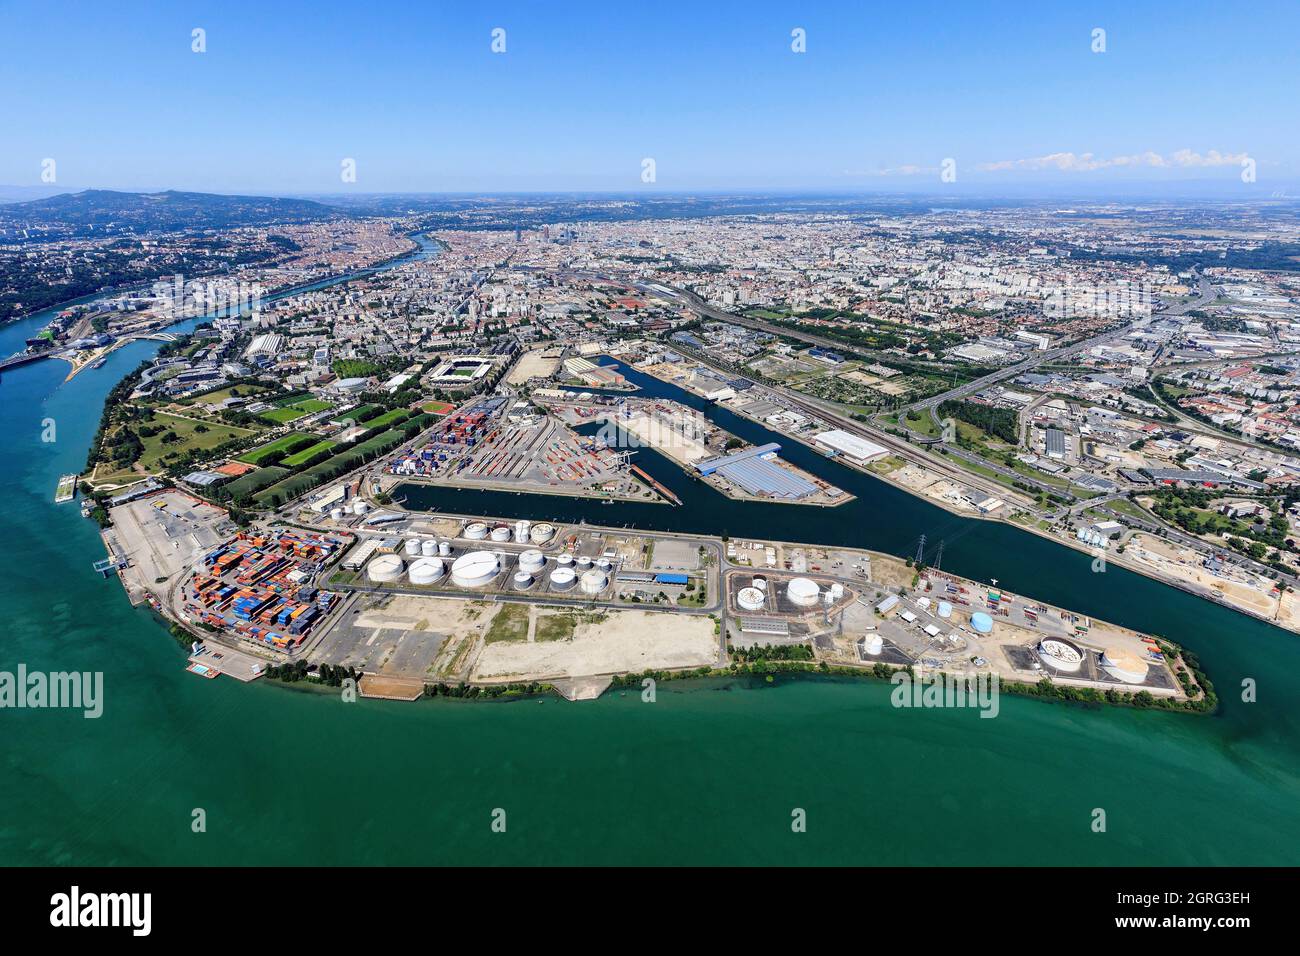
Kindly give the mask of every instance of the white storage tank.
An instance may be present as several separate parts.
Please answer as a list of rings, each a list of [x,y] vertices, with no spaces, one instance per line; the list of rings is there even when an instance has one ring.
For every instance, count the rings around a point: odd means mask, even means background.
[[[473,551],[460,556],[453,564],[451,570],[452,582],[460,587],[472,588],[485,586],[493,581],[499,572],[500,568],[499,560],[495,554],[487,551]]]
[[[532,543],[537,544],[543,544],[549,541],[554,537],[555,531],[554,526],[548,523],[539,523],[531,527],[530,536]]]
[[[522,553],[519,558],[519,570],[532,574],[539,572],[543,567],[545,563],[545,559],[541,552],[537,550],[529,550]]]
[[[422,553],[419,540],[413,538],[406,541],[404,547],[405,552],[408,556],[417,557]]]
[[[840,583],[832,583],[829,593],[830,593],[832,603],[841,600],[844,596],[844,586]]]
[[[416,585],[430,585],[441,579],[445,573],[444,563],[436,557],[421,557],[412,563],[408,571],[408,577],[411,584]]]
[[[435,539],[427,539],[421,542],[421,554],[427,557],[432,557],[438,555],[438,545]]]
[[[560,555],[557,559],[557,564],[562,567],[571,567],[574,562],[573,556],[566,553]]]
[[[439,542],[437,546],[437,551],[439,556],[446,557],[451,555],[452,551],[451,542],[445,540]]]
[[[464,537],[471,540],[481,540],[487,537],[488,531],[486,524],[479,522],[472,522],[467,524],[464,530]]]
[[[875,656],[880,654],[883,649],[883,640],[879,634],[867,634],[864,640],[864,649],[867,654]]]
[[[817,605],[820,595],[820,588],[813,580],[803,577],[797,577],[790,580],[786,589],[787,598],[795,605],[801,607],[811,607]]]
[[[526,520],[519,520],[515,526],[515,541],[519,543],[529,543],[529,538],[531,526],[530,522]]]
[[[353,509],[353,513],[357,515],[364,515],[368,513],[370,509],[369,503],[359,499],[354,502]]]
[[[559,591],[571,589],[576,584],[576,574],[570,567],[558,567],[550,574],[550,582],[552,589]]]
[[[491,541],[500,543],[509,541],[511,536],[510,528],[504,525],[500,525],[493,528],[490,535]]]
[[[951,602],[941,600],[938,602],[937,611],[939,617],[945,619],[951,618],[953,609]]]
[[[767,590],[768,584],[766,578],[759,576],[754,576],[752,583],[752,587],[756,589],[764,592]]]
[[[343,509],[337,507],[330,510],[330,517],[332,521],[337,522],[341,521],[344,515]]]
[[[592,564],[591,558],[587,556],[581,556],[577,558],[577,564],[578,568],[585,570],[590,568]]]
[[[762,610],[765,605],[765,595],[763,591],[755,587],[744,587],[737,594],[737,604],[743,610],[753,612]]]
[[[527,590],[532,586],[534,579],[532,575],[522,570],[515,573],[513,577],[513,587],[517,590]]]
[[[608,558],[601,557],[596,562],[597,567],[603,570],[609,570],[611,563]]]
[[[399,581],[405,569],[405,564],[402,558],[395,554],[385,554],[377,557],[371,561],[367,568],[367,578],[374,583],[390,583]]]
[[[1103,671],[1120,682],[1133,685],[1139,685],[1145,682],[1149,671],[1149,664],[1135,653],[1120,647],[1108,647],[1102,655],[1099,662]]]
[[[608,586],[608,575],[602,570],[593,568],[583,573],[580,579],[580,586],[583,593],[590,595],[598,594]]]

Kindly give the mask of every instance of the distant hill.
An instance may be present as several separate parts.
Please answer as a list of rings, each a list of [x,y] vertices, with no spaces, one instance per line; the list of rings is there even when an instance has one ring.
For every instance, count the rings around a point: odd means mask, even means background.
[[[66,233],[89,233],[98,235],[231,227],[320,221],[345,215],[342,211],[312,200],[268,197],[239,196],[173,191],[154,193],[121,192],[109,190],[88,190],[0,206],[0,222],[13,226],[54,228]]]

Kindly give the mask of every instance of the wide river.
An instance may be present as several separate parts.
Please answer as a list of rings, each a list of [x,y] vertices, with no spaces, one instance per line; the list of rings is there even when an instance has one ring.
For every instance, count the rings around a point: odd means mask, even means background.
[[[50,360],[5,372],[0,383],[0,535],[5,557],[0,670],[97,671],[104,673],[105,711],[97,721],[72,711],[2,709],[0,745],[6,784],[0,791],[0,864],[468,863],[1297,864],[1300,851],[1300,638],[1121,569],[1093,574],[1088,557],[1005,525],[962,519],[785,441],[785,455],[858,495],[860,501],[839,509],[733,504],[658,463],[654,470],[687,499],[685,507],[585,504],[569,499],[438,492],[436,505],[462,512],[727,531],[732,535],[835,542],[909,555],[920,532],[945,541],[944,568],[1179,641],[1200,654],[1224,701],[1216,717],[1080,707],[1005,696],[997,719],[979,719],[975,712],[893,709],[887,685],[871,681],[781,680],[769,687],[724,681],[669,683],[649,705],[635,693],[614,692],[596,701],[344,703],[333,694],[197,678],[183,671],[184,656],[150,612],[130,608],[116,579],[102,580],[89,566],[104,555],[96,529],[73,505],[51,503],[58,474],[80,470],[107,391],[158,345],[137,342],[66,384],[67,364]],[[0,356],[15,352],[45,319],[38,317],[0,329]],[[1242,703],[1239,687],[1247,676],[1258,681],[1258,703]],[[792,809],[807,810],[807,833],[791,833]],[[724,425],[753,438],[759,426],[727,418]],[[1107,832],[1091,832],[1093,808],[1106,810]],[[505,834],[490,829],[496,807],[508,813]],[[206,812],[206,833],[190,829],[195,809]],[[41,441],[44,420],[55,422],[57,441]]]

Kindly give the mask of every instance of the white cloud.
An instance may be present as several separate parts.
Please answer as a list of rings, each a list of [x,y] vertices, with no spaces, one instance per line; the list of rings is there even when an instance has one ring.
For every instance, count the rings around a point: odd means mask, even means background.
[[[982,171],[1035,170],[1053,169],[1066,172],[1089,172],[1113,168],[1198,168],[1239,165],[1248,157],[1246,153],[1221,153],[1215,149],[1202,154],[1189,149],[1181,149],[1167,157],[1153,151],[1107,158],[1098,157],[1090,152],[1078,154],[1071,152],[1054,153],[1044,156],[1013,160],[1005,160],[980,164],[977,168]]]
[[[886,177],[893,176],[911,176],[927,174],[937,174],[940,170],[938,166],[930,167],[912,164],[905,164],[897,167],[872,169],[868,170],[844,170],[842,175],[855,177],[870,176]]]

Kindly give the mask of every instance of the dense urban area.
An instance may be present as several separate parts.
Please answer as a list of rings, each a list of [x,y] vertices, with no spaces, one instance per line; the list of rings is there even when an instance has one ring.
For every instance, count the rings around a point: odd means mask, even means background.
[[[175,193],[146,196],[98,191],[0,207],[0,322],[55,306],[51,322],[0,367],[58,359],[91,376],[117,348],[147,338],[163,347],[113,390],[85,468],[53,490],[102,526],[108,555],[100,566],[170,621],[196,675],[336,682],[355,677],[370,697],[536,693],[589,697],[636,676],[814,669],[887,675],[901,667],[975,678],[993,674],[1024,692],[1196,710],[1213,702],[1196,660],[1176,646],[942,570],[943,542],[918,537],[915,554],[900,558],[852,546],[864,482],[883,481],[974,520],[1004,521],[1291,630],[1300,630],[1295,589],[1300,561],[1300,231],[1291,204],[929,206],[905,201],[377,200],[374,207]],[[766,519],[715,527],[694,517],[713,508],[728,515],[796,515],[780,528],[839,527],[838,537],[764,533]]]

